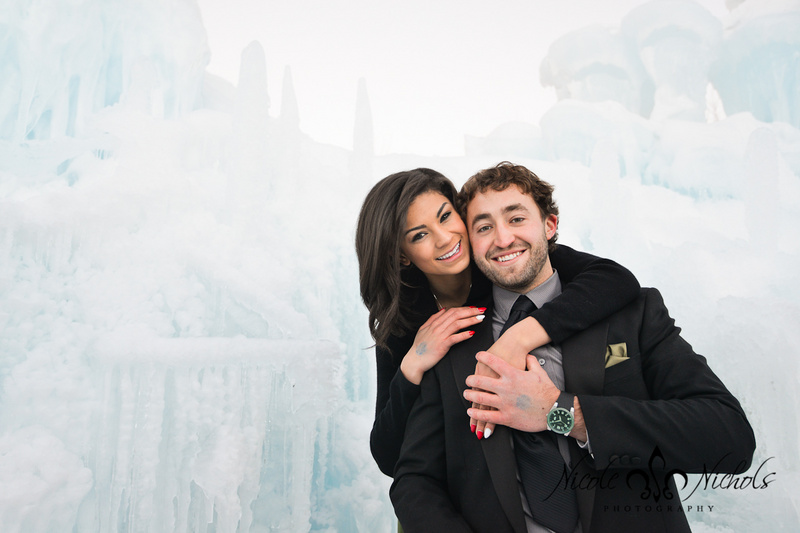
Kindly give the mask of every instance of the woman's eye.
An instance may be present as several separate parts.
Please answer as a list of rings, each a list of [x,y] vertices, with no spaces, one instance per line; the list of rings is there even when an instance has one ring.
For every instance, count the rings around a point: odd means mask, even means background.
[[[418,234],[414,234],[411,239],[411,242],[417,242],[422,239],[425,235],[425,233],[416,233]]]
[[[451,212],[449,211],[441,215],[440,222],[443,222],[450,218]]]

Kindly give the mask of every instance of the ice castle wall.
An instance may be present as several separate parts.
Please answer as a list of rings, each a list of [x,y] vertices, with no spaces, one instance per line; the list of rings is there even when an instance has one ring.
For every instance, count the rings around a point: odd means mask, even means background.
[[[688,337],[741,398],[759,437],[758,461],[773,456],[779,487],[758,494],[704,493],[696,501],[728,506],[724,516],[689,516],[697,530],[753,524],[779,532],[797,522],[797,500],[791,496],[798,472],[796,419],[774,406],[798,403],[797,347],[800,140],[796,83],[796,6],[793,2],[742,3],[722,25],[691,2],[651,2],[636,9],[615,29],[590,28],[564,37],[553,46],[541,74],[564,98],[543,117],[539,130],[520,125],[498,129],[497,138],[470,140],[482,153],[456,160],[374,156],[366,81],[358,85],[354,152],[314,143],[298,127],[300,112],[287,71],[281,112],[270,109],[263,52],[257,42],[245,48],[237,86],[203,73],[209,51],[194,2],[62,0],[51,5],[15,0],[0,7],[0,364],[0,520],[4,531],[387,531],[394,526],[385,479],[369,458],[367,439],[372,417],[374,367],[364,309],[359,300],[351,233],[362,197],[379,176],[423,163],[460,177],[494,163],[510,149],[556,185],[563,216],[562,241],[618,260],[662,291]],[[689,56],[694,62],[676,77],[674,68]]]

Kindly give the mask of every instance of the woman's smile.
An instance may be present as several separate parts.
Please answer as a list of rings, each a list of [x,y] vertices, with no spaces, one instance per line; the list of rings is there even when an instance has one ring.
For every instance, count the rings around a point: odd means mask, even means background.
[[[461,242],[460,240],[456,243],[455,247],[445,254],[437,258],[437,260],[442,261],[446,261],[451,259],[458,255],[461,251]]]
[[[401,261],[405,264],[412,263],[424,273],[429,275],[458,274],[467,269],[470,262],[470,248],[466,227],[454,207],[444,195],[435,191],[429,191],[418,196],[410,205],[407,211],[405,229],[401,244]]]

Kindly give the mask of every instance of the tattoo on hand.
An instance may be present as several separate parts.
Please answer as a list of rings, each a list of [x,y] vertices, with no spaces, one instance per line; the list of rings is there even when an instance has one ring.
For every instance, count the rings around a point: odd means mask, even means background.
[[[521,395],[517,397],[516,404],[517,408],[524,411],[530,408],[532,403],[530,398],[526,395]]]
[[[415,350],[417,355],[421,356],[425,354],[427,350],[427,345],[424,341]]]

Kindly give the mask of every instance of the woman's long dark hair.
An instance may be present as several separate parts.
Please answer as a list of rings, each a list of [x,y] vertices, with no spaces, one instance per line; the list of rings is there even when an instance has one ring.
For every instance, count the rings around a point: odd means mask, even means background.
[[[369,312],[369,323],[370,331],[377,345],[384,347],[390,335],[405,335],[419,325],[416,321],[418,315],[413,308],[419,288],[427,286],[425,275],[414,266],[404,267],[400,262],[400,246],[409,206],[421,194],[431,191],[442,193],[455,207],[456,189],[450,180],[440,173],[426,167],[389,175],[376,184],[366,196],[359,215],[356,232],[356,251],[359,264],[360,291],[362,299]]]

